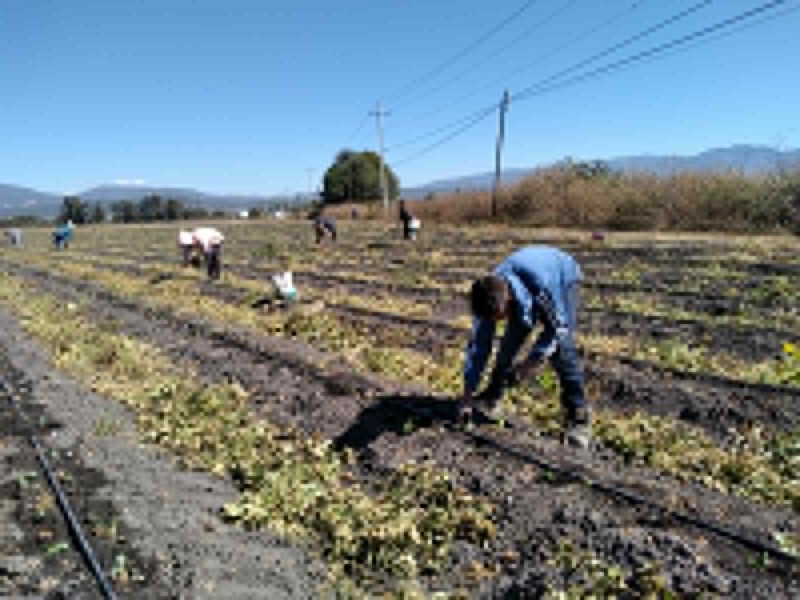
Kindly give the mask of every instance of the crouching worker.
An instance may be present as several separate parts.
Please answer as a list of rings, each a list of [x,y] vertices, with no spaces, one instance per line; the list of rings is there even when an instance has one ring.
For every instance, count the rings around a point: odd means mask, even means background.
[[[219,231],[213,228],[196,228],[192,234],[194,247],[203,253],[209,279],[219,279],[221,275],[221,249],[224,237]]]
[[[399,204],[399,217],[401,221],[403,229],[403,237],[407,240],[414,240],[420,227],[420,221],[414,217],[408,209],[404,200],[401,200]]]
[[[492,273],[475,281],[471,289],[471,307],[474,319],[471,338],[466,351],[464,370],[464,395],[461,405],[461,416],[468,418],[477,404],[483,404],[490,414],[495,413],[507,387],[532,376],[548,358],[559,377],[566,443],[582,448],[588,448],[591,440],[591,414],[585,398],[584,376],[575,340],[578,305],[578,288],[582,275],[578,264],[571,256],[556,248],[543,246],[531,246],[510,254]],[[473,397],[491,353],[496,325],[498,320],[508,320],[487,388],[477,396]],[[517,364],[513,364],[515,357],[528,335],[540,320],[543,328],[529,356]]]
[[[316,235],[316,242],[317,244],[321,243],[322,239],[329,235],[334,243],[337,238],[337,233],[336,224],[334,219],[323,214],[319,214],[314,221],[314,227]]]
[[[187,231],[180,231],[178,235],[178,246],[181,252],[182,258],[182,264],[184,268],[188,267],[190,265],[194,248],[194,239],[192,233]]]
[[[60,250],[68,247],[72,237],[74,227],[71,221],[68,221],[67,223],[57,228],[53,234],[53,240],[56,249]]]
[[[18,228],[12,228],[5,231],[6,235],[11,246],[22,246],[22,241],[23,237],[22,230]]]

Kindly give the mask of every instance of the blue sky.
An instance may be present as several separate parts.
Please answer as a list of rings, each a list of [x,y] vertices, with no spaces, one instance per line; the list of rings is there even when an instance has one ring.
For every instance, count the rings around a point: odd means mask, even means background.
[[[403,147],[403,143],[498,101],[505,87],[513,94],[696,4],[699,0],[535,0],[339,0],[295,0],[283,2],[260,0],[5,0],[0,3],[0,181],[60,193],[80,191],[93,185],[122,180],[191,187],[216,192],[280,194],[308,189],[309,168],[318,179],[341,147],[376,148],[375,121],[366,115],[380,99],[391,112],[385,123],[387,158],[405,185],[493,169],[496,114],[433,151],[415,156],[442,135]],[[512,102],[508,113],[505,167],[528,167],[570,156],[596,158],[645,153],[692,153],[737,142],[799,147],[800,57],[800,10],[724,38],[525,101]],[[762,4],[760,0],[715,0],[672,26],[588,66],[592,68],[681,36]],[[504,27],[496,27],[513,13],[520,13]],[[799,0],[791,0],[783,8],[800,7]]]

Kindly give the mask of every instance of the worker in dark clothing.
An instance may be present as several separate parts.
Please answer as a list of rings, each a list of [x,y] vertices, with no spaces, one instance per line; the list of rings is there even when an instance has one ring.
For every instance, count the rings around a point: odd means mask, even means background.
[[[402,223],[403,229],[403,237],[407,240],[412,239],[412,234],[411,223],[414,218],[407,208],[404,200],[400,200],[399,205],[399,218]]]
[[[329,235],[334,243],[337,239],[337,232],[335,220],[321,213],[314,219],[314,227],[316,235],[316,240],[317,244],[321,243],[322,239]]]
[[[591,438],[591,414],[585,398],[583,372],[575,340],[578,304],[578,288],[582,275],[578,264],[571,256],[556,248],[544,246],[531,246],[511,254],[491,274],[474,281],[471,291],[471,302],[474,319],[471,337],[466,353],[464,367],[464,395],[461,405],[462,416],[469,417],[476,403],[483,403],[491,414],[496,411],[507,387],[530,377],[548,358],[559,378],[565,426],[565,440],[568,444],[587,449]],[[478,386],[491,352],[496,325],[498,320],[508,320],[487,389],[473,399],[473,394]],[[538,321],[544,327],[528,357],[517,365],[513,364],[516,354]]]
[[[10,245],[15,246],[22,246],[22,241],[23,237],[22,230],[18,228],[12,228],[5,231],[8,238]]]

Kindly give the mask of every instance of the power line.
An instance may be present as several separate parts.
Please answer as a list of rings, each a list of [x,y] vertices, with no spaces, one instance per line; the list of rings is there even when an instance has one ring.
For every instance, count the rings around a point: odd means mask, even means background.
[[[592,63],[657,32],[699,11],[711,4],[714,0],[701,0],[701,1],[676,14],[671,16],[648,28],[608,48],[566,68],[540,82],[535,85],[540,85],[552,81]]]
[[[647,0],[640,0],[632,4],[627,8],[617,12],[593,26],[571,38],[564,43],[536,57],[527,66],[538,66],[539,62],[555,55],[559,52],[578,43],[611,25],[639,8]],[[459,104],[464,100],[485,92],[489,88],[507,80],[509,76],[519,73],[520,69],[516,69],[487,82],[478,89],[470,93],[464,94],[459,98],[446,104],[417,116],[415,120],[420,120],[452,108],[453,104]]]
[[[658,56],[669,50],[677,48],[684,49],[683,45],[692,41],[697,40],[768,11],[773,8],[785,4],[789,0],[772,0],[772,1],[686,35],[664,43],[566,80],[554,83],[548,87],[546,86],[555,76],[529,86],[513,96],[513,100],[520,101],[565,87],[612,72],[622,67],[636,63],[647,58]]]
[[[495,104],[474,115],[472,119],[460,127],[443,138],[435,142],[415,153],[392,163],[396,166],[402,165],[417,159],[427,154],[456,137],[464,133],[484,120],[494,112],[498,105]]]
[[[433,137],[445,131],[452,129],[457,128],[465,123],[470,121],[477,116],[481,115],[487,110],[492,111],[496,106],[496,102],[490,106],[484,107],[454,121],[424,133],[390,146],[387,150],[393,150],[415,144],[428,138]]]
[[[452,56],[430,70],[418,79],[414,80],[394,94],[389,97],[389,101],[407,96],[411,91],[415,91],[423,84],[430,80],[438,73],[456,62],[514,21],[518,17],[531,8],[538,0],[528,0],[519,8],[485,33]]]
[[[710,4],[714,0],[701,0],[701,1],[682,11],[630,37],[563,70],[545,79],[540,84],[547,83],[593,62],[646,37],[688,16]],[[392,146],[394,149],[411,145],[450,129],[457,128],[463,123],[471,120],[474,115],[480,113],[486,109],[481,109],[456,121]]]
[[[359,124],[357,128],[353,130],[351,134],[347,138],[347,142],[346,140],[345,146],[349,145],[356,137],[361,131],[364,127],[368,121],[370,117],[369,113],[366,113]]]
[[[527,29],[522,33],[503,46],[473,64],[468,68],[459,72],[455,75],[436,86],[425,93],[416,95],[410,100],[401,104],[406,105],[414,103],[438,91],[456,81],[473,72],[475,68],[486,63],[490,60],[505,52],[549,23],[565,12],[575,4],[576,0],[566,0],[563,4]],[[395,105],[393,110],[397,111],[397,105]]]
[[[512,96],[512,100],[521,101],[562,89],[593,78],[609,74],[620,69],[648,59],[653,59],[697,46],[701,43],[712,41],[775,19],[782,15],[797,11],[800,6],[794,6],[776,14],[767,16],[755,22],[749,23],[747,21],[778,6],[786,4],[788,0],[773,0],[754,8],[688,34],[565,80],[548,84],[554,76],[532,85]],[[446,136],[419,151],[395,163],[397,165],[408,163],[430,152],[470,129],[486,118],[498,106],[495,104],[473,114],[471,119]],[[740,25],[732,30],[727,29],[736,25]]]

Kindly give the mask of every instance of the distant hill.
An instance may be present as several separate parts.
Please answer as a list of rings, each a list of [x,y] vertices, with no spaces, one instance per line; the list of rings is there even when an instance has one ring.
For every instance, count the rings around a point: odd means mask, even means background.
[[[677,172],[702,172],[734,169],[751,174],[783,168],[800,167],[800,149],[781,151],[766,146],[748,145],[735,145],[725,148],[712,149],[693,156],[661,155],[641,155],[613,158],[606,161],[612,169],[628,172],[649,172],[661,175]],[[114,184],[95,187],[78,194],[85,201],[107,204],[121,200],[138,200],[151,194],[178,199],[197,207],[234,211],[283,202],[288,199],[261,195],[212,194],[188,188]],[[24,214],[55,218],[62,203],[62,197],[17,186],[0,184],[0,217]],[[401,189],[401,195],[406,198],[423,198],[428,194],[445,192],[490,189],[494,175],[491,171],[472,175],[434,181],[424,185]],[[506,169],[503,173],[503,184],[511,184],[545,166],[527,168]]]
[[[483,173],[435,181],[421,186],[401,189],[401,196],[410,199],[422,198],[431,193],[452,192],[458,190],[478,190],[491,188],[494,177],[494,172]],[[504,185],[512,184],[535,171],[535,169],[527,169],[518,168],[503,170],[502,179]]]
[[[200,208],[225,210],[231,212],[250,209],[256,206],[270,205],[288,199],[255,195],[224,195],[207,193],[188,188],[109,184],[95,187],[76,194],[83,200],[93,204],[97,202],[106,205],[123,200],[137,201],[154,194],[166,198],[178,199],[190,205]],[[18,186],[0,184],[0,217],[19,215],[33,215],[46,218],[52,218],[58,215],[63,201],[63,196],[45,193]]]
[[[696,155],[689,156],[669,155],[640,155],[614,158],[605,160],[613,170],[627,172],[646,172],[662,175],[678,172],[702,172],[732,170],[739,170],[750,175],[785,168],[800,167],[800,149],[781,151],[766,146],[744,145],[735,145],[727,148],[711,149]],[[450,192],[457,190],[485,190],[491,188],[494,176],[493,172],[477,174],[437,181],[417,187],[402,189],[402,196],[408,198],[422,198],[431,193]],[[542,167],[527,169],[508,169],[503,171],[503,184],[512,184]]]
[[[15,185],[5,184],[0,184],[0,217],[24,214],[46,217],[55,213],[62,202],[61,196],[42,192]]]
[[[270,201],[271,197],[254,195],[224,195],[212,194],[188,188],[160,187],[155,187],[139,185],[114,185],[97,186],[78,194],[82,199],[92,203],[96,202],[109,203],[124,200],[132,200],[137,201],[149,195],[157,195],[163,198],[174,198],[198,206],[210,209],[244,210]]]
[[[781,168],[800,167],[800,149],[781,151],[766,146],[744,145],[735,145],[727,148],[712,149],[693,156],[682,156],[672,155],[668,156],[648,155],[621,157],[607,161],[613,169],[630,172],[635,171],[651,172],[662,175],[677,172],[698,172],[728,170],[738,170],[751,175],[775,170]]]

